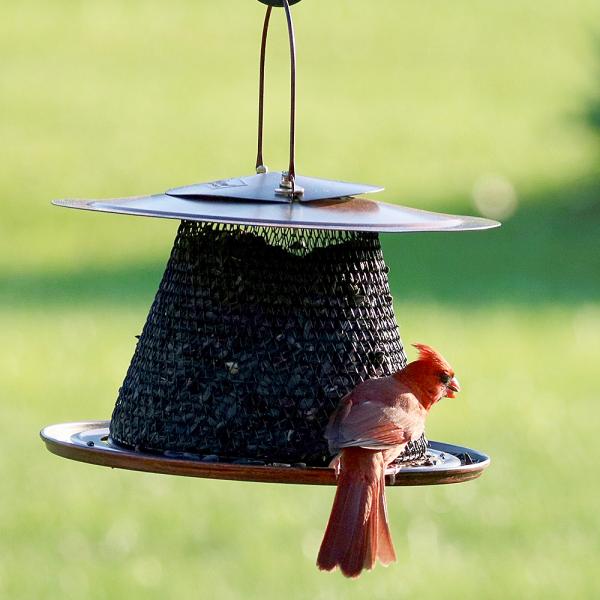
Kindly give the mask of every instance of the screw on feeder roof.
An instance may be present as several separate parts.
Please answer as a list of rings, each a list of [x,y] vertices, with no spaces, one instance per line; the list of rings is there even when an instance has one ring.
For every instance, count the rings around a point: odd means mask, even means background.
[[[113,467],[203,477],[277,482],[334,484],[324,432],[328,417],[340,398],[365,379],[395,373],[408,362],[397,327],[386,265],[379,242],[378,232],[460,231],[489,229],[500,224],[492,220],[431,212],[369,200],[358,195],[382,190],[376,186],[305,177],[296,173],[295,157],[296,47],[290,6],[300,0],[260,0],[267,8],[261,38],[256,174],[173,188],[161,194],[110,200],[61,200],[54,204],[78,209],[181,220],[173,250],[121,389],[110,422],[65,424],[46,428],[41,434],[49,450],[67,458]],[[269,173],[263,159],[265,68],[269,24],[274,6],[284,7],[287,22],[291,62],[290,156],[287,172]],[[473,450],[426,441],[424,437],[410,444],[400,459],[404,468],[395,480],[393,468],[387,484],[416,485],[459,482],[477,477],[489,463],[489,458]]]

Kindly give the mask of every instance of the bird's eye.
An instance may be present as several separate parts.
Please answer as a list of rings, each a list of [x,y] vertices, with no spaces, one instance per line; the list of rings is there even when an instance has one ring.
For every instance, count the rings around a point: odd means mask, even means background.
[[[439,377],[440,377],[441,382],[445,385],[447,385],[451,380],[452,379],[450,375],[444,372],[442,372]]]

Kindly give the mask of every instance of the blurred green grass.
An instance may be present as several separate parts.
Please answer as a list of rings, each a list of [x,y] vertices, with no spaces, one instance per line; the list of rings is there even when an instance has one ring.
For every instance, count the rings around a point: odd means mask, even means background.
[[[403,339],[437,345],[454,364],[465,390],[459,401],[443,403],[431,417],[429,437],[477,447],[493,455],[494,465],[479,482],[445,488],[390,490],[390,503],[399,563],[353,582],[315,572],[314,561],[333,490],[187,480],[106,470],[60,460],[44,452],[35,432],[46,423],[108,417],[172,243],[176,223],[66,211],[48,207],[51,198],[120,196],[160,191],[173,185],[251,172],[254,147],[257,41],[263,11],[258,3],[122,2],[6,0],[0,9],[0,200],[0,478],[0,597],[14,599],[127,598],[405,598],[597,598],[600,594],[596,571],[600,549],[597,383],[600,348],[600,181],[598,177],[598,5],[596,1],[405,3],[383,0],[374,8],[360,3],[305,0],[295,10],[300,48],[299,163],[302,173],[384,183],[382,198],[425,208],[474,213],[472,187],[484,176],[501,176],[514,188],[519,205],[502,230],[478,234],[383,236]],[[285,165],[287,70],[282,19],[274,22],[269,71],[267,162],[274,168]]]
[[[599,344],[600,309],[482,309],[466,312],[440,305],[403,303],[397,306],[404,338],[434,340],[453,359],[465,390],[460,400],[441,404],[430,418],[429,436],[483,448],[493,456],[493,465],[480,481],[458,486],[389,490],[391,517],[400,559],[396,566],[375,571],[354,583],[315,571],[314,560],[332,498],[332,489],[200,481],[115,471],[64,461],[46,453],[35,436],[36,427],[54,421],[107,417],[133,346],[133,336],[144,321],[140,311],[15,311],[0,318],[0,326],[14,343],[3,351],[3,399],[2,438],[5,444],[0,460],[4,490],[0,511],[3,550],[0,572],[3,598],[278,598],[346,598],[433,597],[442,593],[449,598],[594,598],[599,590],[596,576],[598,551],[597,470],[597,386],[590,374],[596,372]]]

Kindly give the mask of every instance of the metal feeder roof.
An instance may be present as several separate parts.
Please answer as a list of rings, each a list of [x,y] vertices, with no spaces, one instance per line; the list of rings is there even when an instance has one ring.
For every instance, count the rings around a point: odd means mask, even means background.
[[[256,201],[226,198],[186,197],[175,195],[171,192],[163,194],[107,200],[56,200],[55,205],[71,208],[112,213],[186,220],[261,226],[377,232],[431,232],[481,230],[497,227],[498,222],[476,217],[454,215],[432,212],[375,201],[360,197],[348,197],[306,202],[292,202]],[[299,177],[298,181],[303,182],[305,178]]]

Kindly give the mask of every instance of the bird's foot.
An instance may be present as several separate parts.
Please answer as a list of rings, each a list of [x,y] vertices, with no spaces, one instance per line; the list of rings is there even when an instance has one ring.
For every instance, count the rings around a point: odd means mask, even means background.
[[[391,468],[391,472],[388,472],[389,481],[389,485],[394,486],[396,482],[396,477],[399,471],[400,471],[400,467],[392,464]]]
[[[334,469],[336,479],[339,478],[340,471],[341,467],[341,459],[339,455],[338,455],[330,462],[329,467],[330,468]]]

